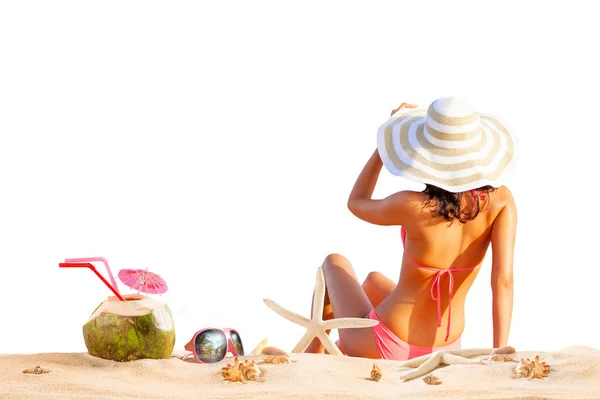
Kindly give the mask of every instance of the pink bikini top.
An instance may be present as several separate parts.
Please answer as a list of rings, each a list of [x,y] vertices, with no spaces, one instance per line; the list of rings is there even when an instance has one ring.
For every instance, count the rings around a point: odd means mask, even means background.
[[[430,290],[430,293],[433,300],[437,301],[438,327],[440,327],[442,318],[441,305],[441,293],[440,282],[443,275],[447,274],[449,278],[449,287],[448,296],[449,300],[448,307],[448,314],[447,333],[445,339],[447,341],[450,333],[451,315],[451,300],[453,295],[454,285],[454,280],[452,271],[457,271],[472,270],[479,265],[476,265],[472,267],[464,268],[440,269],[422,265],[416,262],[405,252],[404,254],[412,263],[421,268],[433,271],[437,271]],[[406,231],[402,225],[401,231],[401,235],[403,246],[405,246],[406,236]]]

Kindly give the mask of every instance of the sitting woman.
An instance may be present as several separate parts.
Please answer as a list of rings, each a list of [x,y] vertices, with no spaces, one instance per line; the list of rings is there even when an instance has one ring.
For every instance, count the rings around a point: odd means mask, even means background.
[[[347,355],[358,357],[405,360],[440,350],[459,349],[465,321],[464,306],[467,294],[477,275],[490,243],[492,248],[491,286],[492,290],[493,348],[507,345],[511,320],[513,297],[513,256],[517,219],[517,211],[511,192],[500,183],[514,163],[514,141],[508,129],[496,118],[475,112],[468,100],[457,96],[435,100],[425,112],[405,103],[392,112],[392,116],[378,131],[378,148],[369,159],[359,176],[349,197],[348,207],[355,216],[369,223],[386,226],[399,225],[404,251],[398,284],[379,273],[372,271],[361,285],[349,260],[338,254],[327,255],[322,266],[327,289],[323,319],[351,317],[370,318],[380,321],[377,327],[339,330],[340,346]],[[383,164],[392,173],[427,185],[423,192],[401,191],[381,200],[371,198]],[[321,353],[324,347],[316,338],[306,352]]]

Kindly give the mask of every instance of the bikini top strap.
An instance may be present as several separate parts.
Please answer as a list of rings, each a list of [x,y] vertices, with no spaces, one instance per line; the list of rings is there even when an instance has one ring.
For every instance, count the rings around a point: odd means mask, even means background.
[[[418,263],[413,260],[405,251],[404,254],[411,262],[419,267],[430,270],[435,271],[440,271],[440,269],[438,268],[426,266]],[[404,248],[405,248],[406,240],[406,231],[404,227],[405,226],[401,226],[401,236],[403,247]],[[470,267],[456,268],[450,268],[449,270],[455,271],[459,271],[470,270],[475,269],[479,264]]]
[[[454,278],[452,272],[457,271],[471,270],[477,267],[477,265],[471,267],[461,268],[442,269],[426,266],[415,262],[405,251],[404,254],[412,263],[421,268],[437,272],[433,280],[430,290],[430,294],[432,299],[437,302],[438,326],[440,328],[442,319],[441,300],[441,291],[440,282],[443,275],[448,275],[449,282],[448,283],[448,318],[445,341],[449,338],[451,322],[451,307],[452,303],[451,301],[454,293]],[[401,235],[403,246],[405,246],[406,236],[406,231],[402,225],[401,231]]]
[[[438,270],[437,268],[433,268],[420,264],[415,261],[405,252],[404,253],[404,254],[412,263],[418,267],[426,269],[434,270]],[[403,226],[401,228],[401,235],[403,246],[404,248],[405,246],[406,236],[406,232]]]

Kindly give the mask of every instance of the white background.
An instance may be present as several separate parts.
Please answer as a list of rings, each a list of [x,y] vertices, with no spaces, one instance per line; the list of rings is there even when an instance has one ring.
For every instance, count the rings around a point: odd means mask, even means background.
[[[374,227],[351,216],[345,202],[357,175],[375,148],[377,128],[401,102],[413,102],[425,107],[439,96],[466,95],[480,111],[502,116],[519,138],[521,159],[509,184],[518,203],[519,217],[515,265],[515,305],[509,343],[518,349],[552,351],[572,345],[600,346],[598,331],[600,266],[598,260],[599,89],[597,43],[600,33],[595,12],[581,0],[557,3],[453,2],[289,2],[13,1],[0,5],[0,248],[1,282],[0,353],[84,352],[81,327],[95,307],[111,293],[89,270],[59,270],[58,263],[69,257],[105,256],[116,274],[122,268],[146,268],[163,276],[171,289],[162,297],[174,314],[179,350],[196,330],[208,326],[237,327],[249,350],[266,336],[272,344],[291,350],[304,330],[278,316],[261,302],[266,297],[308,316],[316,269],[329,252],[343,253],[354,263],[360,280],[375,268],[396,280],[402,254],[398,227]],[[463,347],[492,346],[490,255],[467,299]],[[375,196],[384,196],[400,189],[421,189],[384,171]],[[133,292],[120,283],[121,293]]]

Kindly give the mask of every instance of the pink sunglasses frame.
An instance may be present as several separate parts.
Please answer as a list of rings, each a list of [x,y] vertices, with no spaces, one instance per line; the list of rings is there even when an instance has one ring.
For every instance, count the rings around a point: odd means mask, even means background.
[[[241,336],[237,330],[232,328],[224,328],[208,327],[200,330],[195,333],[192,338],[185,346],[185,350],[189,351],[195,358],[196,362],[201,363],[206,363],[199,359],[196,353],[195,348],[195,341],[197,336],[202,333],[208,330],[217,330],[223,332],[227,340],[227,349],[222,359],[215,362],[219,362],[223,360],[227,357],[227,353],[231,353],[235,358],[240,356],[235,348],[231,338],[231,331],[235,331],[240,338],[241,343],[243,348],[243,341],[241,340]],[[189,356],[188,353],[184,358]]]

